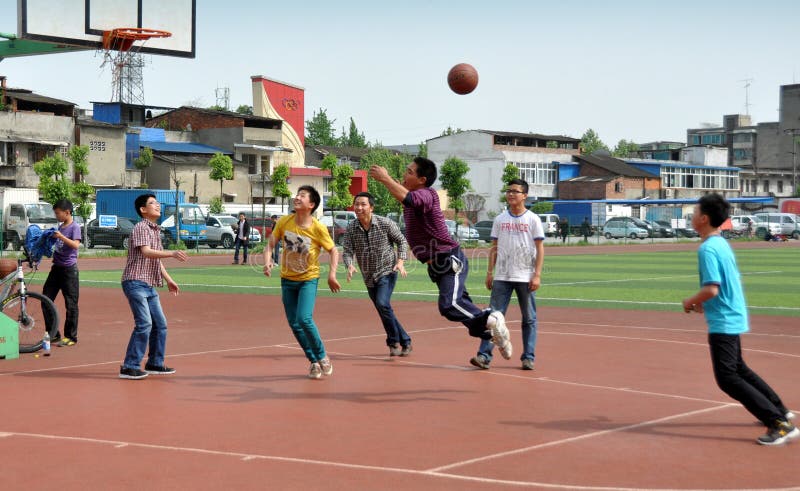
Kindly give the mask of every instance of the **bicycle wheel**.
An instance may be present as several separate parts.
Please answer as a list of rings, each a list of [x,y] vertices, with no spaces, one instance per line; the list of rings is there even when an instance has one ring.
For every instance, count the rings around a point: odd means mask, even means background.
[[[45,331],[56,332],[59,322],[59,315],[56,307],[50,299],[40,293],[28,292],[24,297],[18,292],[3,300],[0,306],[1,312],[19,324],[19,353],[30,353],[38,351],[42,348],[42,341]],[[51,319],[50,325],[46,325],[45,319]]]

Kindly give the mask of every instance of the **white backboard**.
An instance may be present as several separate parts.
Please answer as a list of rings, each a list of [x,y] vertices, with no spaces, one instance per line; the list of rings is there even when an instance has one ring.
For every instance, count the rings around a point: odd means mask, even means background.
[[[150,39],[145,42],[137,41],[135,45],[142,45],[141,52],[164,55],[195,58],[196,0],[18,0],[18,36],[23,39],[98,49],[102,47],[103,32],[119,28],[142,28],[167,31],[171,33],[171,37]]]

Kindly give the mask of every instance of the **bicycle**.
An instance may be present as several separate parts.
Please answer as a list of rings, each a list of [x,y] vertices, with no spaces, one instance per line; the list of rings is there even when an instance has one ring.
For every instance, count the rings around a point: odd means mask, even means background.
[[[47,297],[40,293],[28,291],[23,271],[23,263],[27,261],[31,268],[35,269],[34,263],[30,259],[26,250],[24,259],[18,257],[16,267],[0,280],[0,311],[13,320],[17,322],[19,329],[19,353],[32,353],[42,349],[44,332],[35,328],[44,325],[45,331],[51,334],[57,332],[59,324],[59,315],[55,304]]]

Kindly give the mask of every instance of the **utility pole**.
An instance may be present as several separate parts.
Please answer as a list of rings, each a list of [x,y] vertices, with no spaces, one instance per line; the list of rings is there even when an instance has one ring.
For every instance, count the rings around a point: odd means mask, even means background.
[[[784,132],[790,134],[792,138],[792,152],[790,152],[792,155],[792,189],[791,196],[798,196],[797,168],[797,146],[798,134],[800,134],[800,128],[792,128],[784,130]]]
[[[749,116],[749,109],[750,105],[749,100],[749,88],[751,84],[751,82],[755,80],[752,78],[747,78],[745,79],[739,80],[740,82],[744,82],[745,94],[745,114]]]

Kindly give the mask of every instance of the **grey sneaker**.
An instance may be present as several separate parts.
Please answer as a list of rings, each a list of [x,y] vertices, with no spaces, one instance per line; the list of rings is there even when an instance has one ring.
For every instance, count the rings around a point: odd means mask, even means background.
[[[320,364],[316,362],[312,363],[311,363],[309,372],[308,377],[312,379],[320,379],[322,375],[322,370]]]
[[[490,362],[486,356],[480,354],[470,359],[470,364],[476,367],[481,369],[486,370],[490,368]]]
[[[788,440],[800,436],[800,430],[787,421],[776,421],[774,425],[768,429],[767,433],[757,439],[757,443],[764,445],[779,445],[784,443]]]
[[[401,348],[399,344],[396,344],[392,346],[389,346],[389,355],[393,357],[394,356],[401,356]]]
[[[788,411],[785,413],[785,417],[787,421],[790,421],[795,419],[796,415],[791,411]]]
[[[534,364],[533,360],[529,359],[524,359],[523,361],[522,359],[522,364],[521,369],[524,370],[534,370]]]
[[[329,376],[333,373],[333,369],[332,364],[329,358],[329,357],[326,356],[325,358],[319,361],[319,363],[321,370],[324,375]]]
[[[491,330],[492,338],[492,342],[498,347],[501,354],[506,360],[510,359],[513,352],[513,348],[510,339],[509,331],[506,326],[504,317],[502,313],[498,311],[492,311],[487,320],[487,326]]]
[[[413,349],[411,344],[408,345],[402,348],[399,356],[404,357],[408,357]]]

